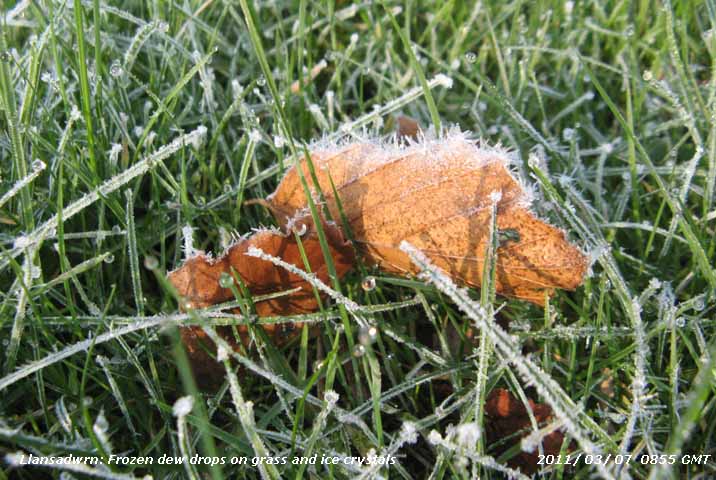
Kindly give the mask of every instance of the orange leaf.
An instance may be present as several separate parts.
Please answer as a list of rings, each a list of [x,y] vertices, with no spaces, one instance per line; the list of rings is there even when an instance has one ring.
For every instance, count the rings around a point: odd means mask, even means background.
[[[573,289],[581,284],[587,265],[585,255],[567,241],[564,232],[538,219],[529,210],[530,197],[509,170],[507,154],[502,150],[480,147],[459,133],[452,133],[445,138],[406,145],[381,145],[363,142],[314,149],[311,153],[317,179],[333,218],[341,218],[331,184],[332,178],[353,235],[368,262],[397,273],[415,273],[415,268],[407,255],[398,249],[401,241],[406,240],[429,256],[433,262],[461,283],[477,287],[481,285],[485,252],[489,237],[492,203],[497,198],[497,224],[502,240],[497,252],[496,291],[502,295],[519,298],[540,305],[556,288]],[[306,197],[294,166],[287,173],[274,193],[267,200],[282,225],[296,212],[306,206]],[[305,159],[299,163],[310,186],[314,188]]]

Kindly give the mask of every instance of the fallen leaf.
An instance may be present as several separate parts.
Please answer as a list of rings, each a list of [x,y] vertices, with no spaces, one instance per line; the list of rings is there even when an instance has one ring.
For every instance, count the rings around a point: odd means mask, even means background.
[[[493,455],[497,457],[511,448],[532,431],[532,425],[525,405],[508,391],[499,387],[490,392],[485,403],[487,447],[500,444]],[[522,451],[507,462],[511,468],[519,468],[522,472],[530,475],[538,471],[538,458],[539,452],[536,448],[534,452],[526,452]],[[564,434],[557,429],[545,436],[542,440],[542,448],[545,455],[556,455],[560,452],[564,438]],[[538,425],[542,427],[553,419],[553,413],[549,406],[543,404],[535,403],[532,399],[528,399],[530,409]],[[502,441],[506,439],[512,439],[506,443]],[[515,434],[520,434],[514,439]]]
[[[236,299],[231,289],[220,285],[221,274],[231,275],[238,289],[237,275],[253,296],[297,289],[294,293],[254,303],[255,309],[259,317],[288,315],[312,312],[318,309],[317,300],[311,285],[300,277],[266,260],[246,255],[250,247],[255,247],[301,269],[306,270],[295,235],[299,235],[311,272],[321,281],[328,282],[329,275],[314,223],[309,213],[300,210],[291,220],[291,226],[286,233],[273,229],[260,230],[234,244],[221,256],[215,259],[201,252],[187,259],[181,267],[169,273],[168,278],[185,303],[196,309]],[[216,351],[201,327],[183,327],[181,331],[182,339],[196,370],[203,371],[216,368],[206,350]],[[354,264],[353,248],[344,238],[340,229],[333,223],[323,222],[323,228],[336,270],[337,276],[342,277]],[[281,343],[298,330],[287,324],[267,324],[263,327],[277,343]],[[239,347],[231,327],[217,327],[218,333],[232,345]],[[247,325],[240,325],[237,329],[241,343],[248,344]],[[232,312],[240,314],[241,310],[237,308]]]
[[[540,220],[529,210],[530,195],[510,171],[508,156],[504,150],[478,145],[461,134],[454,132],[440,139],[393,144],[363,141],[349,144],[320,146],[313,149],[310,154],[317,180],[333,219],[341,218],[331,181],[335,186],[352,234],[367,262],[396,273],[417,273],[408,256],[398,248],[401,241],[406,240],[429,256],[433,262],[462,284],[479,287],[481,283],[493,201],[497,202],[497,224],[500,242],[497,254],[496,292],[506,296],[518,298],[540,305],[558,288],[573,289],[580,285],[587,268],[586,256],[567,240],[564,232]],[[285,225],[296,211],[306,207],[306,197],[296,167],[291,167],[267,202],[281,224]],[[300,166],[311,189],[315,190],[306,160],[302,158]]]

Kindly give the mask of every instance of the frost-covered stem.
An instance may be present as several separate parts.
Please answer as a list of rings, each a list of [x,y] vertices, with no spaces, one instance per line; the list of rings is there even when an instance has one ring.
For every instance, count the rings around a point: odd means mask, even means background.
[[[290,264],[279,258],[266,253],[257,247],[251,246],[244,255],[256,257],[273,263],[300,277],[309,283],[317,289],[327,294],[337,302],[345,306],[348,311],[354,316],[361,327],[365,327],[369,324],[365,318],[359,305],[326,285],[313,273],[308,273],[294,265]]]
[[[200,477],[194,465],[190,463],[192,448],[188,433],[186,418],[193,408],[194,400],[192,396],[186,396],[178,399],[173,406],[173,412],[177,419],[177,435],[179,447],[183,458],[183,462],[188,478],[192,480],[198,480]]]
[[[311,433],[306,442],[306,445],[303,451],[303,457],[309,457],[312,453],[315,445],[320,436],[324,433],[327,418],[335,406],[340,396],[334,390],[329,390],[324,393],[325,404],[314,421]]]
[[[50,459],[55,459],[42,464],[43,467],[69,472],[110,480],[145,480],[141,477],[136,477],[129,474],[115,473],[105,467],[93,468],[83,463],[65,463],[62,459],[67,458],[61,456],[45,455],[44,457]],[[19,467],[36,466],[33,464],[23,463],[30,456],[26,452],[18,451],[18,452],[6,454],[4,459],[7,464],[14,467]]]
[[[587,454],[596,454],[601,450],[589,438],[589,432],[583,430],[581,425],[585,425],[590,431],[598,435],[600,440],[613,447],[613,442],[592,419],[585,415],[582,408],[573,402],[556,381],[528,358],[521,355],[520,349],[515,342],[485,311],[482,307],[471,299],[464,290],[460,289],[440,270],[431,264],[425,255],[404,240],[399,246],[423,272],[423,276],[436,285],[440,290],[451,298],[475,323],[482,332],[487,334],[499,353],[514,366],[526,382],[535,386],[538,392],[552,408],[555,416],[564,422],[566,429]],[[614,478],[604,465],[597,465],[598,471],[603,478]]]
[[[186,261],[191,258],[197,254],[194,248],[193,235],[193,230],[191,226],[187,224],[182,228],[183,246],[184,257]]]
[[[94,338],[89,338],[74,344],[34,362],[25,365],[19,368],[14,372],[0,379],[0,391],[39,370],[56,363],[77,353],[87,350],[92,344],[97,345],[133,332],[164,325],[179,323],[187,319],[187,314],[175,315],[147,317],[146,320],[142,321],[114,330],[109,331]]]
[[[667,98],[677,112],[681,121],[683,121],[694,143],[695,148],[693,156],[686,164],[682,174],[681,184],[676,204],[678,208],[671,220],[669,228],[669,234],[662,248],[661,255],[664,256],[670,247],[672,237],[677,227],[679,221],[682,215],[681,208],[685,204],[697,166],[704,153],[703,141],[700,133],[695,123],[694,115],[687,111],[687,110],[677,96],[665,83],[655,80],[652,75],[647,75],[647,80],[651,87]]]
[[[624,311],[631,322],[635,339],[636,348],[634,360],[635,364],[635,372],[632,384],[633,401],[630,415],[620,447],[620,453],[625,454],[632,437],[637,416],[643,406],[642,401],[646,387],[646,358],[648,354],[648,344],[641,316],[641,307],[637,299],[632,298],[627,285],[620,272],[612,254],[605,248],[604,252],[596,258],[599,262],[615,288],[617,296]],[[587,213],[587,219],[591,221],[592,228],[586,225],[576,214],[572,205],[567,206],[571,208],[561,208],[560,212],[575,230],[592,245],[606,245],[606,242],[600,234],[597,223],[589,213],[590,211],[582,197],[571,185],[567,185],[567,190],[571,196]],[[543,181],[547,178],[539,169],[533,166],[534,170],[549,196],[555,201],[560,200],[550,183]]]
[[[242,394],[237,377],[228,360],[227,352],[223,346],[218,346],[218,358],[224,357],[223,361],[229,383],[230,392],[243,429],[252,446],[255,456],[260,457],[269,457],[270,455],[256,429],[253,410],[253,403],[249,401],[245,401]],[[263,479],[277,479],[281,478],[279,473],[275,465],[262,462],[257,466]]]
[[[109,427],[107,420],[104,414],[103,408],[98,415],[93,425],[92,429],[96,437],[102,448],[102,450],[111,456],[113,451],[111,443],[109,439],[108,431]]]
[[[96,362],[100,365],[104,372],[114,396],[125,419],[128,427],[133,436],[137,436],[137,432],[134,426],[126,403],[119,387],[114,377],[111,373],[107,364],[109,360],[105,357],[101,355],[96,357]]]
[[[386,458],[389,456],[394,456],[406,443],[413,444],[417,442],[418,438],[418,427],[413,421],[405,421],[402,426],[400,432],[390,445],[380,451],[380,456]],[[374,478],[378,470],[384,466],[377,462],[376,462],[363,471],[357,480],[370,479]]]
[[[144,301],[139,266],[137,243],[136,230],[133,207],[133,199],[132,190],[125,190],[126,202],[127,242],[130,267],[130,273],[135,302],[139,315],[144,315]]]
[[[53,278],[49,281],[39,286],[44,291],[45,291],[54,286],[62,283],[88,270],[100,264],[112,255],[110,252],[105,252],[93,258],[91,258],[75,266],[61,274]],[[43,321],[47,318],[43,317]]]
[[[164,160],[177,151],[190,144],[195,145],[203,139],[207,130],[205,126],[201,126],[191,132],[178,137],[170,143],[160,148],[152,154],[146,157],[121,173],[109,179],[95,189],[64,208],[62,212],[62,220],[66,221],[98,200],[107,196],[138,176],[143,175],[158,163]],[[37,243],[39,239],[51,235],[58,226],[58,215],[56,214],[26,236],[30,243]],[[0,262],[0,269],[7,268],[11,258],[17,257],[23,250],[19,249],[12,249]]]
[[[6,358],[4,371],[8,372],[14,368],[20,343],[24,329],[26,311],[28,299],[28,292],[31,286],[33,278],[33,261],[35,254],[35,249],[30,246],[25,250],[25,258],[22,266],[23,274],[22,282],[18,287],[18,299],[12,328],[10,338],[10,342],[6,351]]]
[[[458,454],[468,458],[474,462],[479,464],[486,468],[502,473],[509,479],[529,480],[530,479],[519,471],[504,466],[498,462],[491,456],[481,455],[468,450],[461,446],[442,438],[436,431],[432,431],[429,439],[430,442],[447,450]]]
[[[26,186],[28,185],[44,171],[47,165],[43,162],[39,162],[32,172],[26,176],[17,181],[0,199],[0,207],[1,207],[16,195],[20,191]]]
[[[207,333],[208,337],[217,345],[217,349],[223,348],[226,354],[230,355],[250,371],[266,379],[276,387],[287,391],[297,398],[305,397],[306,402],[312,405],[319,407],[323,407],[323,401],[310,394],[306,395],[302,390],[290,384],[274,373],[263,368],[248,358],[235,352],[231,346],[220,336],[216,332],[213,328],[203,326],[203,330]],[[344,423],[350,423],[356,426],[372,443],[377,443],[377,439],[365,423],[357,416],[338,407],[334,407],[333,411],[340,421]]]
[[[414,87],[403,95],[390,101],[353,121],[340,126],[339,131],[329,137],[330,140],[351,132],[372,122],[378,117],[382,117],[399,109],[423,95],[425,91],[420,87]],[[444,74],[439,74],[427,82],[428,87],[432,89],[438,86],[450,88],[452,85],[452,79]]]
[[[133,65],[138,53],[142,46],[151,35],[159,26],[159,21],[154,21],[141,26],[140,26],[124,56],[123,68],[127,71],[131,71]]]
[[[698,373],[692,382],[692,386],[685,398],[686,407],[682,414],[682,420],[674,428],[663,453],[667,455],[674,455],[679,457],[685,443],[688,439],[697,423],[701,419],[704,406],[710,395],[715,376],[714,372],[716,351],[716,340],[710,344],[709,354],[702,356]],[[649,479],[673,478],[671,465],[659,465],[651,471]]]

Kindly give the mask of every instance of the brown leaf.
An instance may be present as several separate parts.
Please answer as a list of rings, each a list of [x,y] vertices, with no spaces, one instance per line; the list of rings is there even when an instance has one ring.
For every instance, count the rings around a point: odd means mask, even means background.
[[[487,445],[494,445],[505,439],[511,438],[513,440],[500,444],[494,456],[498,456],[509,449],[532,431],[532,425],[527,411],[524,404],[505,389],[498,388],[489,393],[485,404]],[[510,459],[508,463],[510,467],[520,469],[523,473],[534,474],[538,469],[538,458],[539,450],[532,452],[522,452]],[[542,447],[545,455],[549,454],[557,455],[560,451],[565,436],[557,430],[545,436],[542,441]],[[532,399],[528,399],[529,406],[536,421],[540,427],[550,422],[554,416],[549,406],[543,404],[535,403]],[[520,434],[515,438],[515,434]]]
[[[231,289],[222,287],[219,282],[222,273],[233,275],[235,283],[237,274],[252,295],[261,295],[300,288],[296,293],[255,303],[256,313],[262,317],[307,313],[317,310],[318,304],[311,285],[300,277],[266,260],[246,255],[249,247],[255,247],[303,270],[305,266],[294,233],[285,234],[276,230],[261,230],[231,246],[224,255],[215,259],[203,254],[196,255],[186,260],[182,266],[169,274],[168,278],[183,300],[190,303],[192,308],[201,308],[235,299]],[[328,282],[328,271],[311,215],[302,210],[292,220],[294,231],[298,232],[311,270],[321,281]],[[200,327],[186,327],[181,330],[182,339],[197,371],[204,372],[213,369],[215,365],[205,350],[213,351],[214,347]],[[322,222],[338,277],[343,276],[354,264],[354,254],[351,245],[345,241],[340,229],[331,223]],[[263,328],[280,344],[290,332],[282,325],[267,324]],[[234,346],[238,346],[230,327],[220,327],[216,330]],[[239,338],[244,344],[248,344],[247,326],[238,326]],[[242,313],[238,308],[232,313]]]
[[[484,254],[489,237],[492,197],[497,194],[497,225],[502,239],[497,258],[496,291],[502,295],[519,298],[540,305],[544,303],[545,293],[552,294],[556,288],[573,289],[581,284],[587,265],[585,256],[567,241],[564,232],[540,220],[529,211],[529,196],[508,169],[507,155],[504,151],[477,146],[458,132],[443,138],[405,146],[381,145],[363,142],[314,149],[311,153],[317,179],[333,218],[341,218],[330,180],[334,183],[354,238],[368,262],[397,273],[416,272],[412,262],[399,248],[401,241],[406,240],[429,256],[433,262],[463,284],[479,287],[482,279]],[[285,224],[295,211],[305,207],[307,199],[294,166],[287,173],[274,193],[267,199],[281,224]],[[305,159],[300,164],[310,186],[314,188]]]
[[[418,122],[412,118],[404,115],[396,116],[397,128],[396,132],[398,139],[403,140],[417,140],[422,130]]]

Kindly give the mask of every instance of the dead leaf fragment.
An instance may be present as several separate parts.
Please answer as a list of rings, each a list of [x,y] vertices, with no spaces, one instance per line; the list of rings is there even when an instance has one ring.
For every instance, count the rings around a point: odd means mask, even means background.
[[[186,260],[182,266],[168,275],[169,280],[182,298],[196,309],[235,299],[231,288],[225,288],[219,283],[222,272],[231,275],[238,288],[237,275],[253,296],[299,289],[291,294],[255,303],[256,314],[261,317],[287,315],[314,312],[318,307],[317,300],[311,285],[302,278],[275,265],[270,261],[246,255],[250,247],[255,247],[301,269],[306,270],[295,234],[266,229],[258,231],[231,246],[221,257],[214,259],[202,253]],[[298,232],[311,271],[320,281],[329,282],[328,269],[320,245],[314,222],[308,213],[300,212],[292,219],[293,231]],[[200,371],[216,368],[206,350],[213,351],[214,347],[200,327],[186,327],[181,330],[182,338],[195,367]],[[352,247],[344,238],[340,229],[331,223],[323,222],[323,227],[338,277],[342,277],[354,264],[354,255]],[[280,344],[287,333],[283,325],[268,324],[263,327]],[[218,327],[217,332],[232,345],[239,346],[230,327]],[[248,344],[247,327],[243,325],[237,328],[240,339],[244,344]],[[232,313],[241,314],[241,310],[237,308]]]
[[[508,444],[502,443],[497,450],[496,457],[509,449],[532,431],[532,425],[526,408],[523,402],[514,397],[508,390],[498,388],[490,392],[485,402],[487,445],[494,445],[506,439],[512,438],[516,434],[520,434],[517,438],[513,438]],[[508,463],[511,468],[518,468],[524,473],[531,475],[538,471],[538,452],[537,448],[534,452],[522,452],[510,459]],[[542,448],[545,455],[550,454],[555,455],[559,454],[565,436],[560,431],[556,430],[546,435],[542,440]],[[529,407],[538,425],[542,427],[553,419],[553,413],[549,406],[537,403],[528,398]]]
[[[538,219],[529,209],[530,196],[510,172],[507,154],[499,149],[478,146],[460,133],[452,133],[443,138],[395,145],[365,142],[317,147],[310,153],[317,179],[333,218],[341,218],[331,183],[332,179],[353,236],[367,261],[394,273],[415,273],[415,268],[407,255],[398,248],[401,241],[406,240],[429,256],[433,262],[459,282],[476,287],[481,285],[484,256],[489,236],[492,202],[497,201],[497,224],[501,240],[497,255],[496,291],[503,295],[526,300],[539,305],[556,289],[573,289],[580,285],[587,268],[586,256],[566,240],[564,232]],[[287,173],[274,193],[266,199],[281,225],[285,225],[295,212],[306,206],[306,198],[297,170],[294,166]],[[300,165],[311,189],[315,190],[306,161],[302,158]]]

